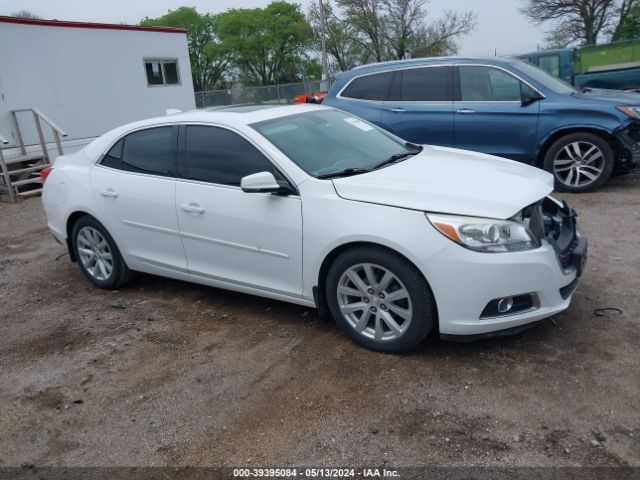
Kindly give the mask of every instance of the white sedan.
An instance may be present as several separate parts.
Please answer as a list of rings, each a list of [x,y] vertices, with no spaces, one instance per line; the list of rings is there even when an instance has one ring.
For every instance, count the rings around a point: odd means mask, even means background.
[[[548,196],[553,187],[553,177],[542,170],[495,157],[456,149],[410,144],[361,119],[328,107],[302,105],[298,106],[241,106],[174,114],[122,126],[98,138],[78,153],[59,157],[52,171],[44,171],[43,202],[50,230],[91,282],[100,288],[118,289],[137,271],[179,279],[305,305],[329,313],[350,337],[367,348],[388,352],[405,352],[415,347],[434,329],[447,338],[464,339],[513,333],[568,307],[586,258],[586,241],[577,228],[574,210]]]

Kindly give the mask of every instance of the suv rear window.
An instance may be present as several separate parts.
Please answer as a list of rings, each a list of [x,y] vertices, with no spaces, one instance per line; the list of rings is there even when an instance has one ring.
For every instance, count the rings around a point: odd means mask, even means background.
[[[385,72],[382,73],[367,75],[353,79],[339,96],[357,99],[383,101],[387,98],[394,72]]]
[[[441,67],[426,67],[401,70],[397,71],[389,97],[390,101],[453,101],[452,84],[452,77],[453,67],[443,66]]]

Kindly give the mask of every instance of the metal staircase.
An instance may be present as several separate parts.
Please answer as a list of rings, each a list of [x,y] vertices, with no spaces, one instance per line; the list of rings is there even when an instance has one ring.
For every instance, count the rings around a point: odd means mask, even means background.
[[[36,108],[11,110],[10,113],[17,140],[17,145],[10,145],[7,139],[0,135],[0,200],[4,197],[11,202],[16,202],[18,198],[40,194],[42,188],[40,181],[40,171],[52,163],[41,124],[45,123],[51,128],[58,155],[63,155],[61,137],[68,136],[61,128]],[[23,137],[18,119],[18,113],[32,112],[39,141],[39,149],[34,152],[28,152]]]

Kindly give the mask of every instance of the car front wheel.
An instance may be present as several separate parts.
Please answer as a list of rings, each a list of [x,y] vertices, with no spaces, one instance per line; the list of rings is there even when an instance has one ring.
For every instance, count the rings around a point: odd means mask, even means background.
[[[561,138],[554,143],[545,155],[544,164],[545,169],[554,175],[556,189],[561,191],[577,193],[587,192],[597,189],[610,177],[614,162],[614,154],[612,148],[603,138],[591,133],[574,133]]]
[[[403,353],[414,349],[427,335],[433,328],[436,317],[433,297],[426,281],[419,271],[405,259],[393,252],[381,247],[368,246],[348,250],[339,255],[330,268],[326,280],[326,289],[327,301],[332,315],[339,326],[356,342],[372,350],[393,353]]]
[[[76,259],[83,273],[92,283],[101,288],[108,289],[117,289],[132,278],[132,273],[125,263],[113,239],[101,223],[91,216],[84,216],[75,223],[72,235],[72,243]]]

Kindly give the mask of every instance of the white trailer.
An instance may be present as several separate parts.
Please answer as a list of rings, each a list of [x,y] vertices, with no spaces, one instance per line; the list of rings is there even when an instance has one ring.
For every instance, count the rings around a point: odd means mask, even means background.
[[[66,153],[79,149],[97,136],[121,124],[163,114],[168,109],[190,110],[196,108],[187,43],[187,31],[183,29],[28,19],[0,16],[0,45],[2,49],[0,64],[0,156],[6,158],[0,176],[0,187],[4,186],[4,194],[15,198],[18,194],[36,190],[35,186],[38,168],[53,162],[61,149]]]

